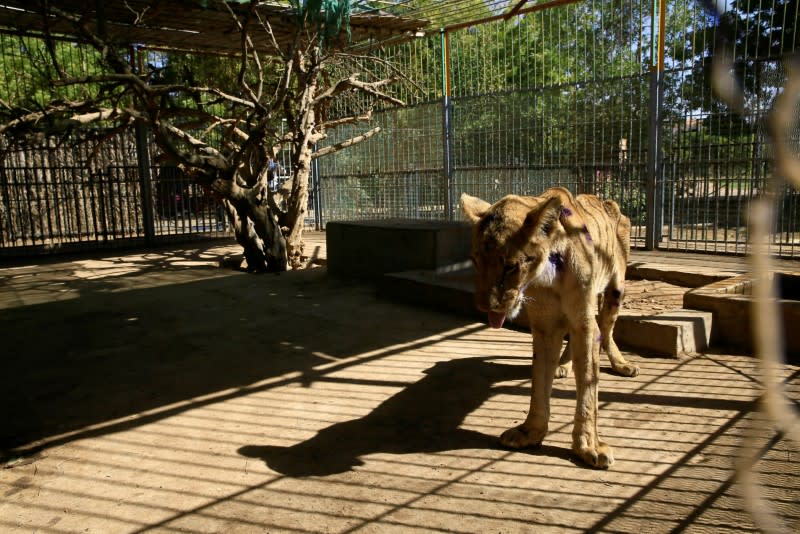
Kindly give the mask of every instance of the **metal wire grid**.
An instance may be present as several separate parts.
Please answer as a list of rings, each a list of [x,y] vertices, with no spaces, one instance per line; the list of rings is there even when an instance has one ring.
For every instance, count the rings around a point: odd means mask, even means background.
[[[441,174],[442,142],[441,108],[437,102],[376,114],[369,126],[381,126],[382,134],[331,157],[320,158],[318,167],[321,180],[322,212],[326,220],[341,220],[393,218],[441,219],[447,217],[444,208],[444,185]],[[361,130],[364,126],[352,126],[332,132],[328,142],[335,143]]]
[[[431,201],[442,202],[449,194],[451,209],[444,217],[459,217],[453,201],[463,191],[493,201],[508,193],[536,194],[553,184],[616,199],[633,221],[634,245],[644,245],[647,217],[647,179],[653,177],[660,200],[653,223],[656,246],[664,249],[742,254],[748,251],[746,209],[772,171],[770,149],[760,126],[783,80],[777,57],[747,58],[745,49],[737,53],[743,66],[757,74],[760,85],[751,87],[755,113],[749,117],[736,117],[724,112],[712,93],[702,52],[713,48],[715,22],[701,4],[690,0],[669,1],[665,16],[665,71],[661,80],[663,100],[658,99],[649,83],[657,39],[652,4],[625,0],[610,2],[579,2],[449,32],[446,40],[434,35],[381,53],[404,60],[404,68],[429,84],[405,95],[409,101],[424,101],[425,119],[418,115],[417,122],[431,140],[441,135],[443,142],[428,144],[442,156],[428,155],[427,160],[440,167],[441,177],[428,167],[426,188],[446,191]],[[410,144],[398,140],[388,116],[399,111],[386,109],[383,136],[391,140],[379,150],[357,152],[360,167],[371,169],[372,177],[350,178],[345,187],[337,158],[352,158],[354,153],[331,155],[319,168],[323,197],[323,221],[415,212],[405,207],[403,187],[390,177],[415,170],[412,165],[399,169],[398,164],[415,159],[407,154]],[[773,251],[782,256],[800,256],[797,236],[800,219],[797,194],[787,189],[773,237]],[[369,206],[370,193],[354,190],[364,181],[382,183],[383,197],[393,201]],[[340,209],[336,195],[325,191],[329,187],[349,189],[348,202],[360,198],[359,210]],[[783,19],[798,18],[796,4],[775,2],[773,11],[784,10]],[[449,82],[436,89],[437,108],[430,73],[441,69]],[[758,34],[745,26],[739,30],[749,36],[738,45],[750,51]],[[792,50],[797,36],[785,35],[777,51],[780,55]],[[649,169],[648,153],[652,149],[659,169]],[[764,20],[745,18],[739,25],[763,24]],[[751,2],[740,5],[741,12],[752,12]],[[660,145],[647,146],[656,134]],[[407,204],[414,205],[417,197],[412,193]],[[440,213],[433,206],[422,213]],[[385,188],[399,187],[391,196]],[[412,135],[426,135],[414,129]]]
[[[0,74],[2,81],[0,85],[0,100],[5,104],[33,109],[40,108],[50,100],[50,95],[78,100],[85,89],[77,85],[53,87],[51,81],[55,77],[55,69],[44,41],[38,38],[15,36],[0,33]],[[63,66],[67,66],[78,76],[90,76],[102,73],[96,52],[88,47],[65,41],[55,43],[53,54]]]
[[[644,164],[646,160],[646,113],[648,99],[642,58],[646,55],[641,8],[635,3],[622,1],[605,10],[593,2],[575,4],[529,14],[515,24],[493,23],[451,38],[453,65],[453,135],[454,141],[453,188],[457,195],[464,191],[494,202],[507,193],[535,195],[556,184],[578,193],[592,193],[617,200],[635,223],[634,239],[644,234]],[[629,46],[621,50],[616,41],[620,35],[626,35]],[[594,20],[592,26],[577,24],[578,20]],[[558,53],[552,53],[552,42],[558,43]]]
[[[784,34],[775,47],[774,36],[756,30],[766,23],[757,2],[742,2],[737,7],[741,16],[736,18],[732,28],[719,26],[699,2],[680,0],[673,3],[667,26],[671,31],[670,40],[680,46],[674,45],[665,77],[666,96],[662,114],[665,200],[662,248],[687,251],[698,250],[721,253],[745,253],[749,251],[747,209],[751,201],[763,192],[774,171],[771,146],[765,131],[764,122],[776,96],[785,82],[781,57],[791,53],[798,40],[796,33]],[[732,115],[712,91],[710,79],[710,56],[699,62],[697,53],[707,50],[719,54],[732,54],[748,100],[749,112],[744,115]],[[785,187],[777,222],[772,231],[772,251],[781,256],[799,255],[800,219],[797,192]],[[799,20],[797,2],[776,2],[771,6],[778,20]],[[720,46],[721,38],[729,44],[727,49]]]
[[[536,194],[553,185],[564,185],[578,192],[590,192],[617,199],[636,224],[635,236],[644,235],[644,165],[646,158],[646,113],[648,98],[644,60],[647,47],[642,7],[631,1],[614,2],[617,11],[600,9],[601,3],[586,2],[528,14],[510,23],[498,21],[451,33],[446,44],[438,35],[381,52],[388,57],[404,60],[403,69],[408,72],[425,67],[419,79],[430,83],[405,96],[428,102],[407,110],[386,110],[372,119],[383,127],[381,137],[319,161],[324,220],[394,216],[458,218],[453,202],[449,213],[445,206],[445,196],[467,192],[493,201],[508,193]],[[441,106],[442,87],[430,87],[432,69],[442,69],[442,48],[447,46],[451,96],[446,112]],[[426,193],[408,190],[408,179],[418,183]],[[595,20],[593,29],[576,24],[577,19]],[[559,54],[549,52],[551,42],[559,42]],[[614,44],[624,34],[629,46]],[[333,143],[339,138],[334,135],[326,142]],[[432,204],[419,206],[423,199]]]
[[[14,254],[27,247],[40,247],[50,250],[79,245],[98,246],[146,238],[142,184],[137,167],[118,163],[136,160],[132,139],[123,135],[114,138],[103,146],[102,153],[90,156],[85,145],[77,149],[53,146],[31,147],[7,152],[0,166],[0,251]],[[172,168],[153,168],[150,204],[155,210],[153,234],[156,238],[191,234],[222,235],[226,230],[226,224],[216,203],[198,186]]]

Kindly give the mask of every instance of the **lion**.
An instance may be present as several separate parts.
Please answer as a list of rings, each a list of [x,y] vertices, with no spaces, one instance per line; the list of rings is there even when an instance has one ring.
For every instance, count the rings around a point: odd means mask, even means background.
[[[630,221],[610,199],[604,201],[593,195],[572,195],[566,188],[554,187],[535,197],[508,195],[492,205],[478,198],[463,194],[461,200],[463,212],[473,225],[472,258],[476,273],[476,303],[479,310],[487,313],[490,327],[501,328],[507,318],[513,319],[525,306],[533,339],[532,390],[529,413],[523,423],[504,432],[499,439],[503,445],[514,449],[540,445],[547,433],[550,414],[550,399],[554,376],[565,376],[565,365],[571,359],[575,376],[577,400],[573,431],[573,450],[585,463],[597,468],[608,468],[614,461],[612,448],[600,439],[597,431],[599,360],[600,348],[604,349],[615,372],[625,376],[637,376],[639,368],[625,360],[613,339],[613,330],[624,295],[625,272],[630,250]],[[569,340],[566,351],[560,356],[565,335]]]

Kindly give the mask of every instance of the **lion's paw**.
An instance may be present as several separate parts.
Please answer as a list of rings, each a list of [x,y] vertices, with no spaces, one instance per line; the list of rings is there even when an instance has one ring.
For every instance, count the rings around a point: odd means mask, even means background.
[[[614,463],[613,452],[612,448],[604,442],[598,442],[597,447],[583,447],[575,449],[575,453],[587,464],[592,467],[600,469],[607,469]]]
[[[639,366],[631,363],[625,363],[627,364],[617,366],[614,370],[621,376],[630,377],[634,377],[640,374],[640,370]]]
[[[555,378],[565,378],[569,376],[569,367],[566,365],[559,365],[555,372]]]
[[[528,430],[522,425],[506,430],[500,437],[500,441],[503,446],[516,449],[528,447],[536,447],[540,445],[546,435],[546,430]]]

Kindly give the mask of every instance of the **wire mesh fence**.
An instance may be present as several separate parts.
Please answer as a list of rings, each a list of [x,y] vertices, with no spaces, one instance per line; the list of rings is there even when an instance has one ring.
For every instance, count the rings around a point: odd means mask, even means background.
[[[744,254],[748,252],[747,205],[763,192],[765,180],[773,173],[771,147],[763,127],[768,112],[785,79],[781,60],[797,50],[797,3],[782,1],[732,3],[728,15],[718,16],[699,1],[673,0],[663,4],[624,0],[609,2],[557,2],[519,16],[447,30],[380,53],[400,61],[406,71],[442,72],[440,77],[419,76],[416,92],[402,94],[416,104],[413,109],[383,109],[371,120],[383,128],[382,136],[347,151],[321,159],[318,169],[323,199],[322,221],[396,216],[458,218],[457,197],[464,192],[494,201],[506,194],[536,194],[553,185],[565,186],[577,193],[593,193],[616,200],[633,222],[633,246],[673,250]],[[716,98],[711,85],[711,57],[724,49],[736,58],[735,69],[751,102],[749,114],[734,114]],[[772,236],[771,252],[787,257],[800,256],[797,194],[787,188]],[[420,195],[396,177],[414,177],[429,194]],[[420,208],[420,198],[431,203]]]
[[[382,128],[382,134],[354,146],[332,157],[320,158],[318,168],[322,201],[321,207],[324,220],[398,218],[446,219],[444,194],[445,190],[442,178],[442,133],[441,106],[434,102],[376,114],[371,122]],[[333,131],[328,141],[334,143],[352,136],[358,126],[350,126]]]
[[[137,161],[133,136],[122,134],[103,144],[99,154],[86,144],[76,147],[47,141],[41,146],[28,145],[20,149],[7,148],[0,164],[0,255],[19,255],[101,247],[126,246],[160,239],[194,235],[209,237],[227,235],[227,224],[216,201],[198,185],[172,167],[152,167],[144,179],[151,183],[144,185],[138,166],[119,163]],[[144,206],[150,206],[154,211],[152,228],[148,228]]]

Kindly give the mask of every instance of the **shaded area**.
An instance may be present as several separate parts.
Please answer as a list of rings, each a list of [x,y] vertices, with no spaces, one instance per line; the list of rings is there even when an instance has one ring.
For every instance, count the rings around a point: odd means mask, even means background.
[[[426,370],[423,379],[406,387],[379,405],[365,417],[333,425],[324,429],[311,439],[289,447],[247,445],[237,451],[244,456],[263,459],[271,469],[290,476],[319,476],[345,472],[362,463],[358,457],[377,452],[400,454],[414,452],[431,452],[473,448],[492,448],[500,446],[496,436],[489,436],[479,432],[459,428],[465,417],[484,403],[490,396],[495,383],[510,380],[527,380],[530,376],[530,365],[511,365],[493,362],[484,358],[466,358],[441,362]]]
[[[7,351],[0,377],[0,401],[7,415],[0,428],[0,449],[10,449],[58,434],[232,388],[241,388],[263,379],[297,371],[313,376],[312,366],[421,337],[461,324],[457,319],[434,318],[420,310],[418,323],[389,328],[394,319],[385,308],[379,312],[363,307],[364,297],[372,292],[367,287],[328,278],[321,269],[270,276],[254,276],[208,267],[171,267],[157,261],[149,266],[133,267],[130,272],[99,279],[74,279],[57,282],[41,274],[32,278],[27,287],[38,287],[45,298],[52,293],[50,302],[0,309],[0,323]],[[357,336],[352,333],[353,324],[363,325]],[[4,292],[13,281],[5,279]],[[171,285],[162,277],[173,278]]]

